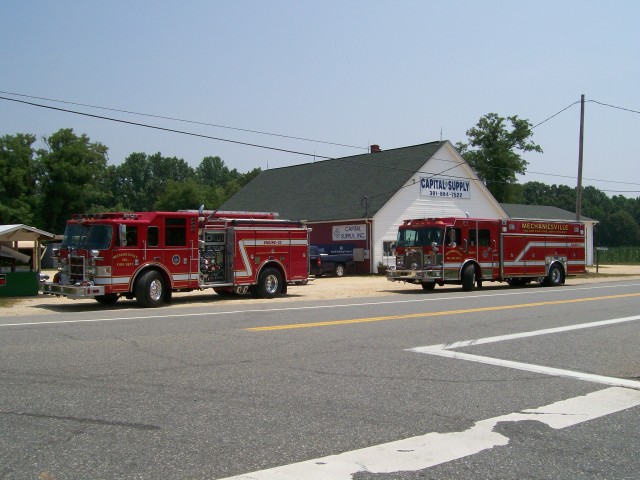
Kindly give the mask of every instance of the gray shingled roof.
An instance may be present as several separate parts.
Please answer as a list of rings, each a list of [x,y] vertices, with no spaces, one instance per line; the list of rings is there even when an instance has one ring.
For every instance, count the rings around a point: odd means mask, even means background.
[[[279,212],[281,218],[296,220],[321,221],[372,217],[447,141],[441,141],[372,153],[268,170],[264,171],[221,206],[220,210],[271,211]],[[368,209],[365,209],[364,197],[368,197]]]
[[[528,205],[502,203],[501,205],[508,215],[512,218],[538,219],[547,220],[575,220],[576,214],[572,212],[552,206]],[[595,221],[592,219],[585,216],[581,216],[581,221]]]

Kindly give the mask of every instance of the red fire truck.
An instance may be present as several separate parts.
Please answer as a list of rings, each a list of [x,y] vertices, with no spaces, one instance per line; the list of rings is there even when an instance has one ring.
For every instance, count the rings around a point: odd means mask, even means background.
[[[303,223],[277,219],[276,213],[254,212],[200,211],[117,213],[74,215],[67,223],[63,241],[57,253],[58,271],[53,281],[41,284],[41,292],[75,299],[92,298],[103,304],[114,304],[119,297],[134,298],[143,307],[157,307],[170,301],[172,292],[211,288],[219,294],[250,293],[263,298],[271,298],[287,292],[287,285],[307,283],[308,277],[308,260],[309,230]]]
[[[406,220],[399,228],[396,245],[396,268],[387,271],[387,279],[391,281],[402,281],[421,285],[424,290],[432,290],[436,284],[461,284],[464,291],[472,291],[475,285],[481,287],[484,281],[505,281],[513,286],[526,284],[536,280],[547,286],[555,286],[563,284],[567,275],[586,273],[585,252],[585,225],[578,222],[570,222],[512,219],[481,219],[452,217]]]

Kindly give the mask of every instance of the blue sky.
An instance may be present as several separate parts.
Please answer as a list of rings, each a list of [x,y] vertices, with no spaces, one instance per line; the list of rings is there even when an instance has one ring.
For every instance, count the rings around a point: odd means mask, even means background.
[[[0,22],[0,90],[3,96],[209,136],[310,154],[300,155],[122,124],[0,100],[0,134],[31,133],[41,137],[67,127],[109,147],[109,163],[118,164],[134,151],[180,157],[196,167],[205,156],[220,156],[229,167],[245,172],[257,167],[273,168],[314,161],[314,157],[339,157],[363,153],[371,143],[387,149],[439,140],[466,141],[466,133],[484,114],[515,115],[537,124],[586,96],[583,184],[633,197],[640,196],[639,151],[630,141],[640,134],[640,114],[595,104],[592,100],[640,112],[640,28],[640,2],[633,0],[591,1],[379,1],[331,0],[319,1],[170,1],[4,0]],[[530,172],[520,180],[576,185],[580,108],[578,103],[535,129],[533,139],[545,153],[526,153]],[[281,135],[276,136],[25,98],[15,93]],[[316,142],[291,139],[286,136],[320,140]]]

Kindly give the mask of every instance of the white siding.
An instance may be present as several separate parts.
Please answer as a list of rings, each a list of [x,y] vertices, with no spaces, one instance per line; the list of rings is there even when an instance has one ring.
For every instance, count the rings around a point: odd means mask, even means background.
[[[448,141],[432,158],[426,159],[424,165],[377,213],[374,218],[372,238],[372,266],[376,272],[378,262],[393,264],[394,260],[383,256],[382,246],[384,241],[395,241],[398,227],[404,219],[419,218],[457,216],[469,216],[479,218],[501,218],[506,217],[506,213],[466,163]],[[420,178],[432,176],[471,180],[469,199],[459,198],[439,198],[420,196]]]

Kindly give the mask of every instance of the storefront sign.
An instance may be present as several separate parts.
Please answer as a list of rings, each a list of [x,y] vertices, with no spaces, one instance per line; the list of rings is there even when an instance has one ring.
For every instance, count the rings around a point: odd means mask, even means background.
[[[333,226],[333,233],[332,237],[333,241],[367,241],[367,231],[366,224],[361,224],[359,225],[337,225]]]
[[[470,186],[471,182],[467,180],[446,178],[444,177],[422,177],[420,184],[420,196],[447,198],[457,198],[470,199]]]

